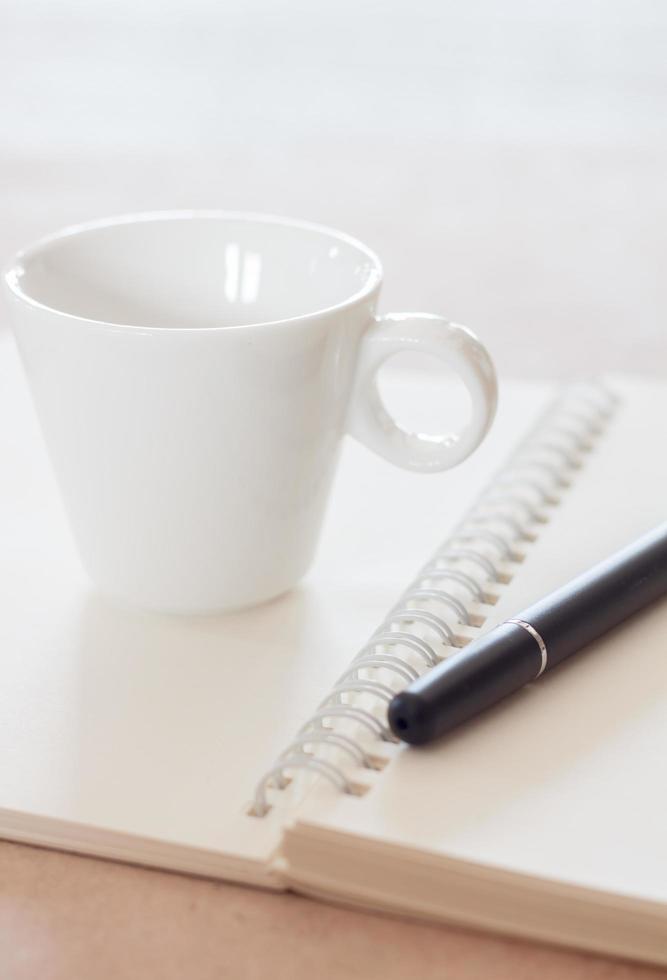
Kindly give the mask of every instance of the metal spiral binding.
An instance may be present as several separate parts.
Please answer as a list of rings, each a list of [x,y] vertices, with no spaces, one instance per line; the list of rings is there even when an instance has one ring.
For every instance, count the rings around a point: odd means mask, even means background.
[[[497,476],[421,570],[312,715],[257,786],[250,815],[261,817],[270,811],[269,792],[278,797],[290,782],[290,775],[301,770],[324,777],[342,792],[359,794],[359,783],[348,774],[350,765],[358,773],[379,768],[377,758],[367,747],[395,741],[385,721],[387,704],[400,689],[472,640],[505,582],[510,581],[514,567],[539,534],[539,526],[549,520],[549,510],[557,505],[612,416],[617,399],[600,381],[571,386],[548,409]]]

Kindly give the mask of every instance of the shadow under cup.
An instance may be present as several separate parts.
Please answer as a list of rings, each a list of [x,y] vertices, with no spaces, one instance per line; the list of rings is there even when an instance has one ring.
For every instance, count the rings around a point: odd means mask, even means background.
[[[293,587],[311,563],[344,429],[359,340],[372,319],[382,276],[378,258],[353,238],[303,223],[251,216],[185,212],[130,216],[64,230],[21,253],[5,276],[13,306],[13,327],[80,556],[91,578],[105,593],[142,607],[184,613],[209,613],[265,600]]]

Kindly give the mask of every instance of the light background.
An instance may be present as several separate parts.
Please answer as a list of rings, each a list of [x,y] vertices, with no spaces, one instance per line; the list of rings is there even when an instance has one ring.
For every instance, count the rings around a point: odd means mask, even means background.
[[[474,328],[488,344],[502,373],[565,377],[599,368],[665,371],[667,221],[667,4],[645,0],[449,0],[282,0],[1,0],[0,255],[64,224],[128,210],[193,206],[257,210],[292,215],[337,226],[367,241],[382,257],[387,275],[382,309],[437,311]]]

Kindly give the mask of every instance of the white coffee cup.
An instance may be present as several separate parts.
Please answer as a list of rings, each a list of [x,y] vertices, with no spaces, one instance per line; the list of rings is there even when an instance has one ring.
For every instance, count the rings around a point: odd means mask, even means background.
[[[437,316],[418,314],[374,316],[383,274],[378,259],[367,247],[345,234],[305,222],[249,214],[186,211],[129,215],[67,228],[21,252],[4,275],[13,306],[14,331],[80,555],[92,580],[107,594],[147,608],[184,613],[216,612],[269,599],[293,587],[311,564],[342,437],[346,431],[394,464],[420,471],[440,471],[462,462],[482,440],[494,416],[497,384],[489,355],[472,333]],[[436,440],[403,431],[384,409],[375,381],[378,368],[391,354],[419,349],[453,366],[470,393],[471,417],[462,432]]]

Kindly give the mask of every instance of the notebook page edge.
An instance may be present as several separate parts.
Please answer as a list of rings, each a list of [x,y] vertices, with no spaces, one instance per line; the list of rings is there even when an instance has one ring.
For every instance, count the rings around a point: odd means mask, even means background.
[[[616,376],[612,382],[621,392],[627,406],[626,424],[618,429],[615,437],[612,428],[610,438],[615,441],[611,445],[616,447],[617,452],[623,448],[623,439],[643,444],[641,451],[627,457],[627,466],[630,471],[635,470],[635,480],[639,471],[640,476],[638,482],[644,489],[645,497],[634,495],[633,500],[636,507],[643,499],[645,507],[636,520],[633,533],[640,533],[648,529],[653,521],[657,523],[663,515],[659,498],[661,482],[659,472],[644,471],[644,476],[639,462],[643,459],[645,465],[650,454],[646,451],[651,447],[651,440],[659,432],[660,420],[667,405],[667,389],[663,383],[646,381],[635,378],[625,378]],[[388,832],[388,828],[375,834],[371,831],[366,838],[363,827],[357,825],[354,813],[360,814],[377,805],[379,797],[392,777],[392,768],[378,778],[377,784],[366,798],[358,800],[342,797],[329,788],[322,786],[301,808],[295,821],[286,833],[285,839],[287,851],[293,850],[295,841],[303,834],[307,835],[316,829],[333,833],[351,833],[370,845],[373,840],[381,841]],[[537,593],[531,594],[531,589],[526,587],[525,583],[521,586],[522,598],[513,606],[511,586],[507,591],[504,599],[496,609],[489,626],[511,615],[517,614],[519,609],[514,606],[518,604],[522,607],[537,598],[545,584],[537,582],[535,586]],[[558,575],[562,582],[592,563],[585,550],[574,562],[571,555],[557,568],[552,577],[554,581],[549,584],[551,588],[559,584]],[[580,490],[579,494],[588,494],[590,499],[595,481],[602,481],[603,488],[608,492],[613,484],[614,462],[613,455],[607,447],[603,473],[601,470],[595,478],[594,461],[592,461],[589,481],[593,479],[593,484],[589,483],[589,488]],[[626,896],[628,901],[640,903],[650,901],[665,914],[665,896],[661,894],[654,894],[647,888],[648,894],[643,894],[643,888],[634,886],[627,889]],[[625,529],[615,528],[615,535],[602,529],[602,536],[596,545],[600,551],[600,541],[608,540],[607,554],[617,545],[621,546],[624,542],[623,534],[628,534],[632,528],[629,524]],[[588,886],[591,894],[595,892],[595,875],[592,879],[577,881],[576,875],[568,878],[566,874],[561,878],[556,874],[552,876],[554,881],[581,888]],[[306,880],[302,877],[308,873],[307,868],[300,867],[288,869],[288,876],[297,887]],[[567,667],[574,673],[577,669],[584,670],[589,674],[592,670],[605,668],[601,661],[598,667],[594,668],[591,660],[587,666],[583,661],[580,665],[572,664]],[[396,791],[391,798],[401,810],[399,776],[395,776]],[[397,823],[396,841],[398,845],[409,839],[410,833],[408,828],[401,837],[400,827]],[[512,872],[520,870],[511,860],[507,863],[496,863],[496,867]],[[488,737],[492,738],[498,735],[498,730],[493,722],[485,725]],[[572,528],[563,540],[563,548],[572,547]],[[445,842],[439,849],[438,854],[447,856],[446,837],[446,829],[442,830]],[[609,894],[604,882],[598,882],[598,894],[602,895]],[[610,519],[609,511],[604,511],[598,518],[603,524]],[[463,785],[460,773],[453,792],[460,791]],[[458,853],[459,860],[463,863],[472,856],[468,853]],[[343,819],[337,823],[339,816],[344,810],[348,811],[349,819]],[[494,862],[482,860],[482,866],[492,869]],[[446,827],[446,808],[443,806],[442,815],[443,828]],[[639,822],[635,828],[635,839],[642,834]],[[593,547],[590,552],[595,561],[605,555],[605,548],[599,555],[592,555]],[[510,720],[510,712],[508,708],[506,720],[508,724],[514,724],[514,720]],[[629,955],[641,956],[641,950],[633,952],[626,950]],[[539,746],[535,771],[539,774]],[[409,811],[405,810],[404,823],[410,820]],[[609,950],[612,946],[606,945],[599,947],[602,951]],[[646,432],[646,419],[650,420],[649,433]],[[623,888],[616,890],[619,898],[623,895]],[[602,640],[601,647],[614,641]],[[550,876],[543,872],[541,877],[546,881]],[[660,468],[660,461],[652,457],[654,463]],[[561,679],[569,684],[572,676]],[[422,850],[423,855],[429,853],[428,846]],[[475,757],[479,763],[482,758],[478,752]],[[516,933],[525,934],[521,928],[516,928]],[[431,803],[437,806],[437,800],[431,799]],[[655,950],[649,958],[655,960]],[[525,568],[530,569],[530,558]],[[400,911],[400,900],[395,905]],[[409,766],[409,755],[406,759],[406,766]],[[554,521],[554,528],[558,527],[558,521]],[[660,614],[660,618],[664,623],[664,614]],[[622,490],[617,492],[622,500]],[[562,681],[558,680],[559,686],[563,686]],[[650,725],[658,722],[649,720]],[[661,729],[664,736],[664,724]],[[590,684],[590,677],[585,680]],[[578,494],[575,488],[572,493]],[[646,618],[643,625],[646,629]],[[654,611],[653,616],[658,616]],[[318,793],[321,798],[317,799]],[[310,882],[309,887],[314,883]]]

